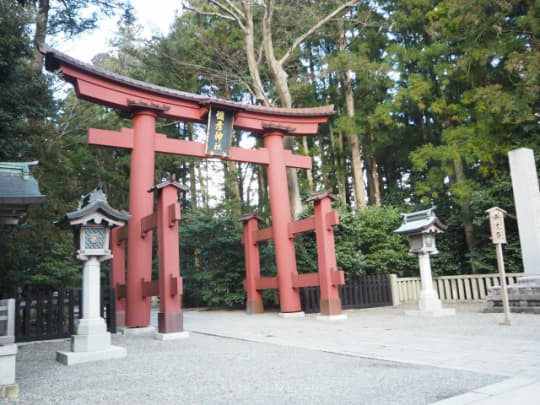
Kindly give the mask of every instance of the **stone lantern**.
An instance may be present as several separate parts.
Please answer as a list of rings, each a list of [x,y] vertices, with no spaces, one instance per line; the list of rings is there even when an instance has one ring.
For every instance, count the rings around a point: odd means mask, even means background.
[[[434,212],[436,206],[428,209],[407,214],[402,214],[403,218],[403,222],[401,226],[393,232],[409,237],[409,254],[418,256],[419,262],[421,281],[421,288],[420,297],[418,301],[418,311],[408,311],[407,314],[416,314],[436,316],[455,315],[455,309],[443,309],[441,302],[433,286],[432,275],[430,261],[430,255],[438,253],[435,241],[435,234],[444,232],[447,228],[436,216]]]
[[[110,333],[106,330],[106,322],[100,315],[100,262],[112,258],[109,242],[111,228],[124,225],[128,220],[130,216],[127,212],[114,209],[109,205],[100,186],[81,197],[77,210],[66,214],[60,225],[69,226],[73,228],[75,239],[77,259],[84,261],[82,288],[82,316],[77,326],[76,334],[72,336],[71,347],[71,352],[57,352],[57,360],[67,365],[91,361],[123,357],[127,355],[125,348],[117,347],[111,345]]]

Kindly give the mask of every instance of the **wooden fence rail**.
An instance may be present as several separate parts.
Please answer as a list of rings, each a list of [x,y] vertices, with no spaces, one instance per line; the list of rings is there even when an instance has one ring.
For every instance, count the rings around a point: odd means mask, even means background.
[[[15,342],[23,342],[63,338],[69,337],[75,333],[77,321],[82,313],[81,290],[69,290],[70,291],[27,292],[20,294],[15,301]],[[101,298],[101,315],[105,318],[108,330],[112,333],[116,332],[114,288],[107,288],[102,291]]]
[[[382,275],[364,276],[354,276],[347,280],[345,284],[338,287],[343,309],[366,308],[392,305],[392,295],[390,279],[388,275]],[[300,289],[302,307],[305,313],[316,313],[320,312],[320,292],[319,287],[305,287]]]
[[[489,287],[495,286],[499,286],[499,274],[480,274],[478,275],[442,276],[433,278],[433,286],[442,301],[447,302],[472,302],[484,300],[487,296]],[[402,303],[413,303],[418,300],[421,288],[421,282],[420,277],[408,277],[406,278],[397,278],[393,288],[397,289],[398,302],[393,304],[396,305]],[[524,273],[510,273],[506,275],[507,285],[511,285],[517,282],[517,279]]]

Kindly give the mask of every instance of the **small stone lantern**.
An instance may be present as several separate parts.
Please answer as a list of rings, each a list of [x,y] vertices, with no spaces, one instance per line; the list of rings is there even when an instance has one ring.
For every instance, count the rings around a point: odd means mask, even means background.
[[[113,209],[109,204],[100,186],[86,195],[82,196],[76,211],[67,213],[61,225],[73,227],[76,247],[76,257],[84,262],[82,289],[82,316],[77,326],[76,334],[72,336],[71,352],[57,352],[57,360],[67,365],[106,359],[126,357],[126,349],[110,345],[110,334],[106,329],[106,322],[100,315],[100,262],[112,258],[109,246],[110,231],[112,227],[125,225],[131,215],[124,211]]]
[[[438,253],[435,241],[435,234],[444,232],[447,228],[436,216],[434,212],[436,206],[428,209],[407,214],[403,213],[403,224],[393,232],[409,237],[409,254],[418,256],[422,288],[418,302],[418,311],[408,311],[407,314],[418,314],[436,316],[455,315],[455,309],[443,309],[441,302],[433,286],[431,267],[429,255]]]

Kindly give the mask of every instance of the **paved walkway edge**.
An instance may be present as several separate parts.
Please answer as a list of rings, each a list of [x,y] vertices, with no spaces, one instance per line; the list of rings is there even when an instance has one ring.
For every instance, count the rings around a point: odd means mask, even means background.
[[[502,404],[506,405],[511,403],[520,404],[531,404],[538,399],[538,394],[540,391],[540,381],[532,378],[514,377],[501,382],[476,389],[464,394],[433,403],[432,405],[448,405],[487,404],[493,405]]]

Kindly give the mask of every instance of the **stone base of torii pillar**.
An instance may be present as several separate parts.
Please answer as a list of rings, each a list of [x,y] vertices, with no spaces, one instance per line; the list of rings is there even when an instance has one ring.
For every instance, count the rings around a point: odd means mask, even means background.
[[[71,365],[102,360],[122,358],[127,356],[127,352],[126,348],[111,345],[111,335],[107,330],[105,320],[99,316],[100,294],[100,264],[97,258],[92,257],[84,263],[83,278],[83,316],[79,321],[75,335],[72,336],[71,345],[71,351],[57,351],[57,361],[66,365]]]

